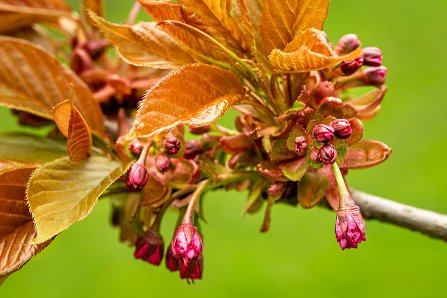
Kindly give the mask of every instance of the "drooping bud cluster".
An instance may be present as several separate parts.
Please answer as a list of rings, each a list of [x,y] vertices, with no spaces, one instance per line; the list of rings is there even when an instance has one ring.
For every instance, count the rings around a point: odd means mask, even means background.
[[[199,232],[195,226],[188,223],[184,223],[178,227],[171,244],[172,256],[178,260],[180,273],[181,278],[192,279],[201,279],[203,268],[203,255],[202,257],[203,245],[202,238]],[[170,258],[170,265],[173,269],[175,262]]]
[[[150,230],[145,236],[138,239],[136,243],[136,248],[134,254],[134,258],[141,259],[147,262],[158,266],[161,262],[163,258],[164,246],[164,242],[160,234]]]
[[[335,228],[336,238],[342,250],[352,248],[357,248],[359,243],[362,241],[366,241],[365,232],[365,226],[359,207],[354,204],[349,208],[340,208],[337,212],[336,224]]]

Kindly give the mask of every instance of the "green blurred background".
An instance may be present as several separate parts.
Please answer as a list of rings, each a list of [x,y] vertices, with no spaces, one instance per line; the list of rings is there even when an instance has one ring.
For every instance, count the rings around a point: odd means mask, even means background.
[[[447,244],[405,229],[374,221],[367,222],[367,242],[361,244],[358,250],[340,251],[334,235],[334,213],[318,208],[307,210],[277,204],[273,210],[271,230],[264,235],[258,232],[262,219],[262,214],[242,218],[240,214],[245,201],[245,194],[218,192],[206,196],[206,217],[210,223],[202,225],[205,239],[205,262],[204,279],[190,287],[175,274],[133,259],[133,249],[117,241],[118,232],[109,226],[109,206],[107,201],[99,202],[91,216],[62,233],[53,243],[18,272],[12,275],[0,288],[0,297],[161,297],[177,295],[183,297],[271,297],[275,296],[332,297],[360,296],[365,297],[428,297],[443,296],[447,274]],[[367,1],[346,0],[333,2],[324,28],[333,42],[346,33],[357,33],[364,46],[379,46],[384,54],[384,62],[389,70],[388,80],[389,92],[384,101],[382,110],[375,119],[366,124],[366,137],[383,141],[393,148],[393,154],[387,162],[375,168],[350,172],[348,179],[351,187],[413,205],[447,213],[446,167],[447,127],[446,115],[447,107],[446,89],[447,79],[447,2],[443,0],[412,1],[384,0]],[[132,2],[127,1],[107,1],[107,17],[113,21],[124,22]],[[8,111],[0,109],[0,132],[18,129]],[[163,231],[166,241],[170,240],[175,218],[171,214],[164,222]],[[71,4],[78,9],[79,1],[71,0]]]

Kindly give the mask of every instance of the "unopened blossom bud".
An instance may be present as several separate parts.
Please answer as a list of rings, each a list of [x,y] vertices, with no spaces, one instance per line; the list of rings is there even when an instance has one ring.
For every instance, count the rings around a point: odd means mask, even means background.
[[[202,278],[203,266],[203,256],[199,255],[197,259],[187,263],[188,264],[182,263],[180,263],[180,269],[179,267],[180,273],[180,277],[183,279],[200,279]]]
[[[126,185],[128,189],[133,190],[135,191],[140,190],[147,184],[148,178],[148,173],[146,168],[141,164],[137,162],[133,164],[132,164],[127,173],[126,180]]]
[[[313,90],[313,97],[316,105],[318,105],[322,99],[323,100],[325,98],[330,97],[335,95],[335,88],[332,82],[328,81],[323,81],[314,89]]]
[[[143,237],[138,239],[136,243],[136,248],[134,254],[134,258],[141,259],[147,262],[158,266],[161,262],[163,258],[164,246],[164,242],[162,238],[157,232],[150,231]]]
[[[204,126],[198,127],[189,127],[189,130],[191,134],[201,135],[202,134],[209,132],[210,128],[210,126],[208,125]]]
[[[356,34],[348,34],[343,36],[342,36],[337,45],[336,46],[336,52],[340,55],[345,55],[350,53],[357,49],[360,45],[360,41]]]
[[[308,146],[308,143],[306,137],[302,136],[295,137],[294,150],[298,155],[302,156],[306,154]]]
[[[169,246],[166,253],[165,263],[167,268],[172,272],[179,270],[179,260],[173,255],[171,245],[169,245]]]
[[[353,60],[348,61],[344,61],[340,64],[340,68],[341,70],[344,75],[350,75],[354,73],[359,69],[361,68],[364,63],[363,57],[361,56]]]
[[[334,130],[331,126],[323,124],[317,124],[313,129],[312,133],[316,140],[320,142],[327,143],[331,142],[333,140],[334,136]]]
[[[380,86],[384,84],[387,72],[387,68],[382,66],[378,67],[373,67],[366,70],[365,71],[364,82],[367,84],[376,86]]]
[[[344,119],[336,119],[330,123],[330,125],[334,130],[334,132],[335,136],[341,139],[346,139],[350,137],[352,132],[352,129],[350,124],[348,120]]]
[[[169,169],[171,166],[171,161],[169,157],[165,155],[158,155],[155,160],[156,167],[159,172],[163,174],[164,173],[169,170]]]
[[[359,207],[352,202],[349,208],[340,208],[337,212],[336,224],[335,228],[336,238],[342,250],[352,248],[357,248],[358,244],[362,241],[366,241],[365,234],[365,225]]]
[[[320,149],[319,153],[320,161],[324,163],[325,164],[332,164],[336,161],[337,155],[337,151],[335,147],[333,145],[329,144],[324,144]]]
[[[131,153],[137,156],[139,156],[141,153],[143,149],[143,145],[137,140],[133,140],[129,145],[129,149]]]
[[[165,152],[171,155],[173,155],[179,152],[181,145],[180,141],[178,138],[174,137],[169,137],[165,139],[164,144],[164,148]]]
[[[177,258],[179,261],[183,261],[184,264],[186,264],[193,260],[195,260],[201,255],[203,248],[202,238],[199,232],[195,226],[189,223],[185,223],[180,225],[177,230],[175,234],[171,244],[173,256]]]
[[[321,162],[320,157],[319,149],[318,149],[315,147],[314,146],[310,152],[309,157],[313,162],[317,163]]]
[[[381,66],[382,64],[382,54],[380,49],[375,47],[367,47],[362,50],[362,55],[364,60],[363,64],[369,66]]]

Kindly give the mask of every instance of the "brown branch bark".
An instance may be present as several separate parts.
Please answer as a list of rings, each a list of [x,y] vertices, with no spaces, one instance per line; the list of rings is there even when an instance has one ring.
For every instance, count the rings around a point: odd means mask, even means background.
[[[369,194],[358,191],[352,191],[352,196],[354,200],[360,208],[363,216],[366,219],[374,219],[403,227],[420,232],[429,236],[447,241],[447,215],[442,214],[414,207],[382,198]]]

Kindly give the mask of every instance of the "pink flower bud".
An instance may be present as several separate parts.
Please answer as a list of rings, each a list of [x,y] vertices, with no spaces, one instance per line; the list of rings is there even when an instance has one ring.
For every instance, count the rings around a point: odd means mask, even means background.
[[[197,259],[186,264],[182,263],[180,265],[180,277],[183,279],[200,279],[202,278],[203,266],[203,256],[199,255]]]
[[[331,127],[334,128],[334,132],[335,136],[341,139],[346,139],[350,137],[352,132],[352,129],[350,124],[348,120],[344,119],[337,119],[333,121],[330,124]]]
[[[320,148],[319,155],[321,162],[323,162],[325,164],[332,164],[336,161],[337,155],[337,151],[333,145],[329,144],[325,144]]]
[[[382,66],[378,67],[374,67],[367,69],[365,73],[364,82],[367,84],[376,86],[380,86],[384,84],[387,72],[387,68]]]
[[[348,34],[343,36],[342,36],[337,45],[336,46],[336,52],[340,55],[345,55],[350,53],[357,49],[360,45],[360,41],[356,34]]]
[[[363,57],[361,56],[353,60],[348,61],[344,61],[340,64],[340,68],[344,75],[350,75],[354,73],[359,69],[361,68],[364,62]]]
[[[148,178],[148,174],[147,170],[142,164],[138,163],[133,163],[127,173],[126,180],[126,185],[129,190],[138,191],[136,190],[141,190],[147,184]]]
[[[141,259],[147,262],[158,266],[161,262],[163,258],[164,242],[162,238],[157,232],[149,231],[144,238],[139,238],[136,243],[136,249],[134,253],[134,258]]]
[[[169,246],[166,253],[165,263],[167,268],[172,272],[179,270],[179,260],[173,255],[171,245],[169,245]]]
[[[305,155],[307,151],[308,145],[307,139],[303,136],[299,136],[295,138],[295,140],[294,149],[297,154],[301,156]]]
[[[159,172],[163,174],[164,173],[169,170],[169,169],[171,166],[171,162],[170,158],[165,155],[158,155],[155,160],[156,167]]]
[[[164,142],[164,146],[165,152],[171,155],[173,155],[179,152],[181,145],[180,141],[178,138],[174,137],[167,137]]]
[[[373,66],[381,66],[382,64],[382,54],[380,49],[375,47],[367,47],[362,50],[362,55],[364,59],[364,65]]]
[[[317,124],[313,129],[312,134],[313,132],[313,135],[317,141],[325,143],[328,143],[332,141],[334,137],[334,130],[331,126],[323,124]]]
[[[309,155],[310,159],[314,162],[316,163],[320,163],[321,162],[320,158],[320,154],[318,149],[315,147],[313,147]]]
[[[141,153],[143,149],[143,145],[137,140],[133,140],[129,145],[129,149],[131,153],[137,156],[139,156]]]
[[[353,203],[349,208],[340,208],[337,212],[336,224],[335,228],[336,238],[339,243],[342,250],[352,248],[357,248],[358,244],[362,241],[366,241],[365,234],[365,226],[359,207]]]
[[[186,264],[192,260],[197,259],[199,255],[201,255],[203,248],[202,238],[199,232],[195,226],[189,223],[185,223],[180,225],[177,230],[171,244],[172,248],[172,252],[175,257]]]

